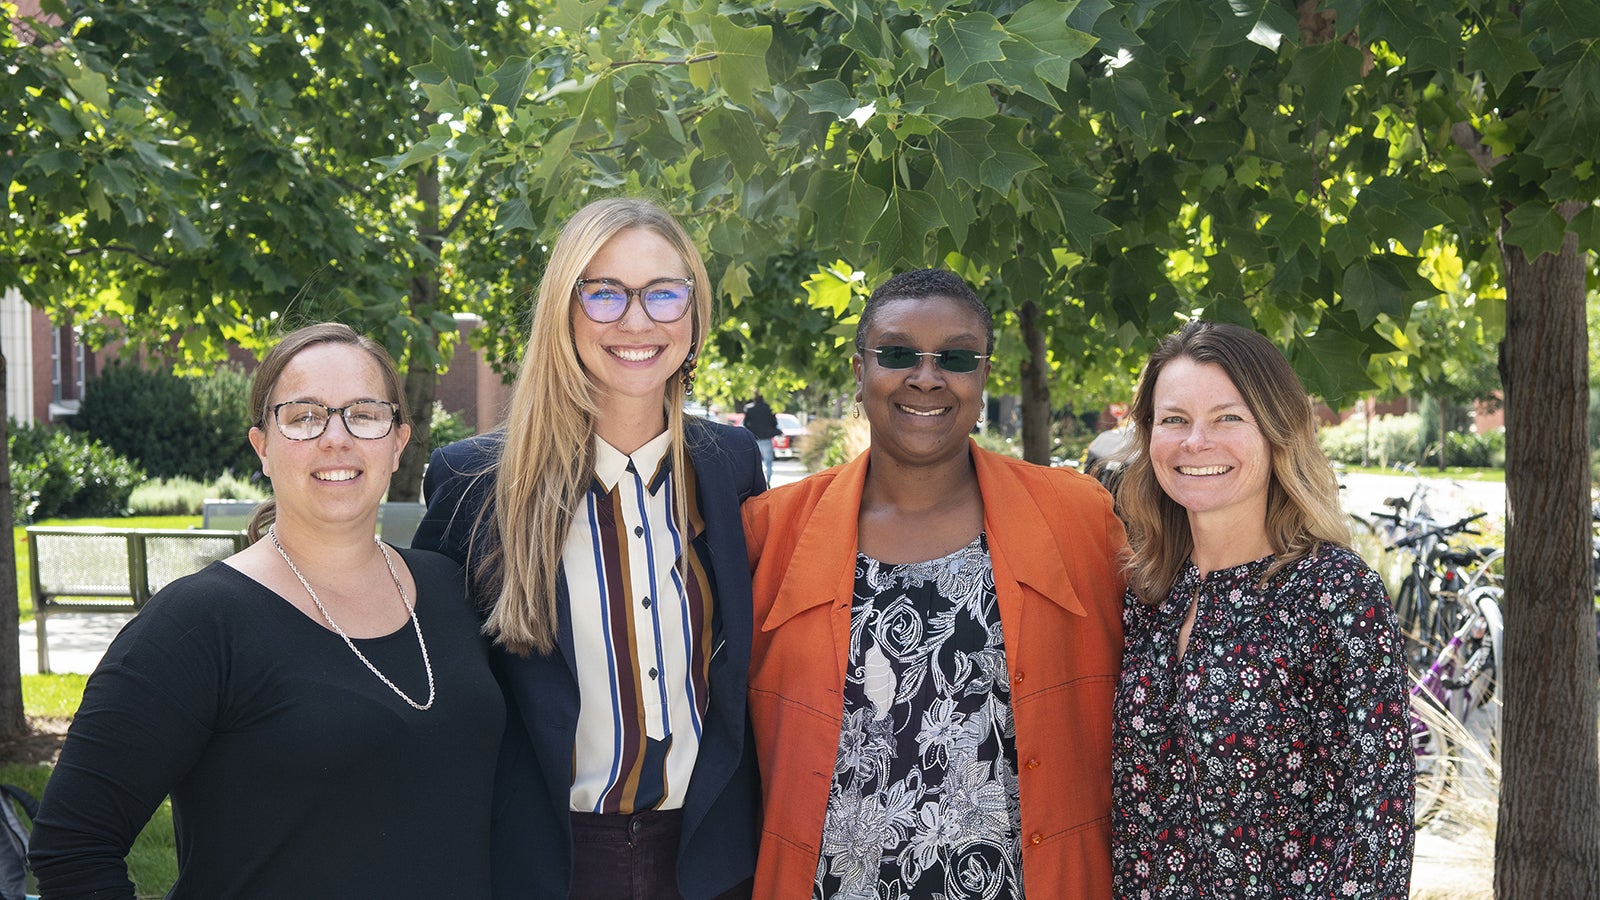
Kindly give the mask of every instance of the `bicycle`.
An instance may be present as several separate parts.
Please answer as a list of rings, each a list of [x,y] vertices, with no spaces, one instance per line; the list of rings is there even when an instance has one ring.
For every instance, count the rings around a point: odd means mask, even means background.
[[[1470,722],[1484,727],[1483,745],[1492,748],[1497,742],[1498,722],[1491,704],[1497,693],[1498,664],[1503,646],[1503,587],[1486,579],[1457,592],[1454,599],[1460,613],[1453,633],[1426,670],[1414,678],[1410,690],[1412,741],[1417,770],[1414,819],[1419,826],[1435,816],[1463,761],[1449,735],[1438,727],[1441,712],[1465,726]]]
[[[1488,548],[1454,548],[1447,541],[1457,534],[1479,534],[1471,525],[1488,514],[1478,513],[1446,525],[1439,525],[1425,517],[1403,519],[1396,510],[1396,523],[1404,522],[1411,529],[1386,547],[1392,551],[1404,551],[1410,554],[1409,570],[1396,591],[1394,609],[1404,637],[1404,655],[1409,668],[1418,672],[1426,665],[1431,655],[1448,641],[1457,623],[1448,619],[1445,601],[1458,595],[1471,582],[1483,580],[1479,573],[1487,571],[1486,562],[1497,552]]]

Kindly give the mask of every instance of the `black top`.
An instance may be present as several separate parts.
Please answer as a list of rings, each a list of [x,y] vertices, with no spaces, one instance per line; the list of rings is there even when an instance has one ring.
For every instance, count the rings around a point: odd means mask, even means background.
[[[742,424],[747,429],[758,439],[770,439],[781,434],[775,415],[768,404],[762,400],[755,400],[746,407]]]
[[[266,587],[221,562],[171,584],[122,630],[93,674],[44,797],[29,851],[43,895],[52,898],[134,898],[122,858],[163,797],[171,793],[180,876],[170,898],[483,898],[489,893],[489,805],[505,710],[456,563],[434,553],[402,550],[417,587],[417,613],[434,671],[437,699],[429,711],[414,710],[367,669],[341,639]],[[416,635],[410,621],[389,636],[355,641],[367,658],[409,696],[425,701],[428,683]]]

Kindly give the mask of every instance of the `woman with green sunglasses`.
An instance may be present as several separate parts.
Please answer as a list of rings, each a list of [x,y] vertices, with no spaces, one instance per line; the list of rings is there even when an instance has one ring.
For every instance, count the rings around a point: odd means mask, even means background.
[[[1087,476],[1032,465],[982,450],[969,437],[982,412],[993,341],[991,314],[969,285],[949,271],[921,270],[894,276],[875,290],[860,317],[852,366],[860,409],[870,423],[871,447],[853,462],[747,500],[743,510],[752,565],[755,605],[749,703],[763,782],[765,818],[754,896],[1022,898],[1110,898],[1110,706],[1120,661],[1123,530],[1105,490]]]

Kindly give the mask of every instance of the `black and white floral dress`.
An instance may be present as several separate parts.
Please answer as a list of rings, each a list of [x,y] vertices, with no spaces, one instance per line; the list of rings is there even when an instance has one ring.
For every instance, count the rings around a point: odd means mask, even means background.
[[[866,900],[923,898],[1000,900],[1023,897],[1015,739],[1003,636],[987,544],[982,534],[969,545],[938,560],[892,566],[858,553],[840,745],[831,787],[813,896],[825,900]]]
[[[1325,547],[1259,585],[1272,557],[1200,576],[1187,562],[1167,600],[1147,607],[1129,595],[1124,612],[1126,646],[1113,723],[1113,870],[1117,897],[1131,900],[1221,898],[1406,898],[1411,864],[1414,763],[1406,682],[1396,621],[1380,578],[1350,550]],[[1176,639],[1191,601],[1198,607],[1187,650],[1179,661]]]

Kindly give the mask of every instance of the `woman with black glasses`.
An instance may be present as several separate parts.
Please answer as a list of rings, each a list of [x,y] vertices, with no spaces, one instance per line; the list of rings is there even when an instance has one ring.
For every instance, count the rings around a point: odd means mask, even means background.
[[[305,327],[286,336],[256,370],[249,403],[256,420],[248,435],[275,490],[251,520],[249,548],[166,587],[122,630],[92,676],[42,801],[29,856],[45,898],[134,898],[123,857],[157,806],[171,794],[180,872],[170,898],[482,897],[488,893],[488,812],[504,710],[456,563],[439,554],[390,548],[374,540],[378,508],[411,430],[394,364],[381,346],[340,324]]]
[[[980,449],[968,438],[981,413],[994,336],[990,312],[967,284],[949,271],[920,270],[893,277],[872,293],[859,320],[853,363],[859,407],[871,426],[871,448],[855,461],[754,498],[743,507],[754,577],[755,627],[749,694],[767,810],[755,889],[759,897],[1022,898],[1110,898],[1110,789],[1111,701],[1119,667],[1123,580],[1116,560],[1126,541],[1106,491],[1086,475],[1039,467]]]
[[[429,508],[413,542],[465,562],[495,654],[510,713],[497,780],[493,828],[494,894],[509,898],[676,898],[749,897],[759,825],[759,795],[745,709],[751,602],[738,503],[764,488],[758,452],[750,432],[685,415],[681,409],[710,320],[708,278],[699,254],[675,219],[650,202],[612,198],[583,207],[556,238],[537,297],[531,332],[504,429],[435,451],[424,482]]]

